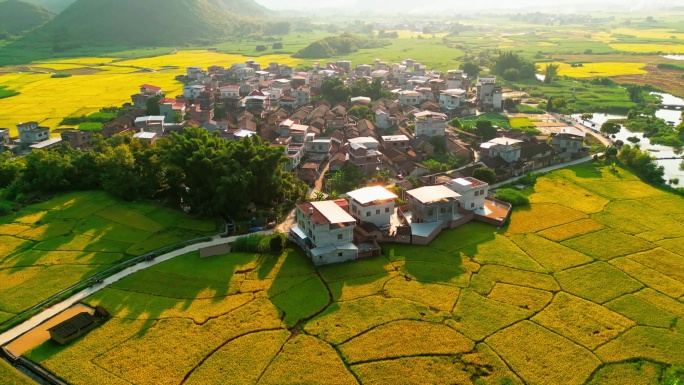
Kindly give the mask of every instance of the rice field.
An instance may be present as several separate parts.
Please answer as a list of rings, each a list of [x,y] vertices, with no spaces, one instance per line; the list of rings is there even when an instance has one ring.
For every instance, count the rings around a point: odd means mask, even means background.
[[[114,317],[98,329],[65,348],[47,341],[26,355],[73,384],[131,384],[174,383],[203,384],[418,384],[660,384],[661,379],[681,377],[684,309],[684,238],[677,232],[684,224],[673,222],[672,210],[681,210],[682,198],[648,187],[624,171],[621,180],[603,169],[583,164],[543,176],[531,193],[531,206],[514,210],[510,224],[500,230],[477,222],[441,234],[429,247],[385,244],[382,257],[314,269],[300,250],[288,249],[281,255],[230,254],[202,259],[195,253],[182,256],[126,278],[84,301],[91,305],[103,305]],[[12,238],[55,217],[48,206],[15,217],[5,232]],[[102,226],[119,225],[136,212],[165,227],[158,214],[124,206],[105,215],[93,212],[87,219]],[[67,252],[47,258],[42,251],[23,251],[27,258],[76,260],[118,255],[112,252]],[[649,218],[632,221],[658,237],[641,236],[626,231],[624,214],[642,208]],[[0,291],[41,274],[41,265],[9,274],[10,284],[0,279]],[[557,199],[563,189],[577,199]],[[68,198],[55,202],[55,207],[68,208]],[[88,227],[77,222],[74,230]]]
[[[664,43],[660,44],[654,43],[619,43],[615,44],[611,44],[610,47],[617,51],[632,53],[653,54],[680,54],[684,53],[684,45]]]
[[[175,75],[184,74],[186,67],[196,65],[207,67],[213,65],[229,66],[234,63],[244,62],[250,58],[240,55],[219,53],[214,51],[191,50],[150,58],[126,60],[118,60],[114,58],[102,58],[88,57],[31,63],[30,67],[35,72],[17,72],[0,74],[0,85],[20,94],[11,97],[0,99],[0,127],[10,128],[11,136],[16,136],[16,124],[28,121],[36,121],[43,125],[55,129],[64,117],[75,115],[86,115],[98,111],[103,107],[117,106],[130,101],[130,96],[139,91],[140,84],[151,84],[159,86],[169,97],[181,94],[183,85],[174,79]],[[302,62],[287,55],[268,55],[256,59],[264,65],[274,61],[284,64],[296,65]],[[73,72],[74,76],[63,78],[51,78],[51,72]],[[153,70],[143,72],[142,68]]]
[[[0,318],[6,319],[71,286],[86,278],[139,254],[131,251],[139,247],[148,250],[147,244],[161,247],[198,237],[203,234],[210,234],[216,228],[213,222],[196,221],[199,225],[196,230],[175,228],[168,225],[174,222],[193,221],[176,212],[151,205],[136,203],[125,203],[114,199],[101,192],[77,192],[63,195],[51,200],[31,206],[9,216],[0,217],[0,233],[13,235],[0,235]],[[173,237],[164,237],[169,231],[175,229]],[[159,223],[146,215],[160,219],[166,226]],[[140,213],[139,208],[143,208],[148,214]]]
[[[647,73],[644,63],[636,62],[631,63],[627,62],[586,62],[580,67],[572,67],[570,63],[556,62],[552,64],[559,65],[558,75],[576,78],[611,77],[625,75],[639,75]],[[543,71],[547,63],[538,63],[543,73]],[[624,44],[614,44],[614,47]]]

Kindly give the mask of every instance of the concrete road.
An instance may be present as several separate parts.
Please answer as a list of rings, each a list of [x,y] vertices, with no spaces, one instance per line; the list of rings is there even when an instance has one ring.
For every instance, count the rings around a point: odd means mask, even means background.
[[[208,247],[230,243],[241,236],[221,238],[218,235],[213,237],[211,241],[190,245],[180,249],[161,255],[150,261],[144,261],[137,264],[111,276],[100,283],[85,289],[77,293],[63,301],[49,308],[17,326],[0,335],[0,346],[5,345],[20,336],[74,305],[89,296],[118,281],[130,275],[153,266],[167,261],[179,256]],[[273,233],[273,229],[256,233],[267,235]]]

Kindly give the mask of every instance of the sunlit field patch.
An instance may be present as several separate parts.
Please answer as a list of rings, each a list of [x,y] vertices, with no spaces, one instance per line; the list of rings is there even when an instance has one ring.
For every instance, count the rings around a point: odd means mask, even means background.
[[[582,235],[604,229],[605,226],[591,219],[583,219],[570,223],[551,228],[538,232],[537,234],[555,242],[559,242]]]
[[[660,53],[669,54],[680,54],[684,53],[684,45],[662,43],[664,44],[644,43],[621,43],[617,44],[611,44],[610,47],[618,51],[638,53],[649,54],[647,53],[654,54]]]
[[[558,74],[564,76],[575,78],[610,77],[624,75],[636,75],[645,74],[646,72],[644,63],[607,62],[585,63],[581,66],[574,67],[570,64],[561,62],[555,62],[554,64],[559,65]],[[538,63],[542,71],[548,63]],[[616,46],[621,46],[621,44],[614,44],[610,46],[617,49]]]
[[[471,351],[474,347],[474,343],[459,333],[445,325],[416,321],[398,321],[380,326],[341,345],[339,349],[348,362],[353,363],[419,355],[436,355],[457,354]]]
[[[603,262],[599,262],[560,272],[556,274],[556,278],[560,284],[563,290],[578,296],[598,303],[602,303],[620,296],[640,289],[643,285],[616,268]]]
[[[532,321],[536,322],[591,350],[604,343],[616,337],[622,332],[635,325],[635,323],[619,314],[611,311],[602,306],[565,293],[558,293],[549,306],[532,318]]]
[[[486,343],[506,361],[514,371],[531,383],[545,384],[556,383],[560,384],[577,385],[583,384],[589,376],[601,363],[593,354],[573,342],[529,321],[523,321],[501,331],[486,339]]]

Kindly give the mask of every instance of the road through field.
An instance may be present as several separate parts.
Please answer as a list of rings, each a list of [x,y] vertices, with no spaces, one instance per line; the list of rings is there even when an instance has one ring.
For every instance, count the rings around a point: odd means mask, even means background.
[[[211,241],[195,244],[161,255],[150,261],[144,261],[122,271],[107,278],[102,282],[79,292],[33,317],[21,324],[0,335],[0,347],[10,342],[64,311],[85,298],[126,277],[137,272],[167,261],[176,257],[208,247],[231,243],[241,236],[222,238],[218,235],[213,237]],[[258,234],[272,234],[272,230],[255,233]]]

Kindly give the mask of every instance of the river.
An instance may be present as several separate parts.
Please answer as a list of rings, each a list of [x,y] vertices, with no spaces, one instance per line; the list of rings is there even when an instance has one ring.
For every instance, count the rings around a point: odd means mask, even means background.
[[[677,153],[673,147],[651,144],[649,138],[644,138],[643,133],[637,133],[629,131],[623,127],[619,133],[615,135],[615,140],[621,140],[626,144],[633,144],[626,139],[632,137],[636,137],[640,139],[639,145],[644,150],[648,150],[655,158],[662,158],[679,157],[683,155]],[[658,164],[663,166],[665,170],[664,178],[667,180],[675,178],[680,178],[680,186],[684,186],[684,171],[679,170],[679,166],[682,161],[681,159],[668,160],[658,159]],[[583,122],[580,114],[572,115],[578,122],[591,129],[598,131],[603,123],[612,119],[626,119],[626,116],[605,114],[601,113],[594,113],[592,119]],[[682,122],[681,110],[657,110],[656,116],[675,123],[676,126]],[[657,94],[662,97],[665,104],[674,105],[680,105],[684,106],[684,99],[679,98],[669,94]]]

